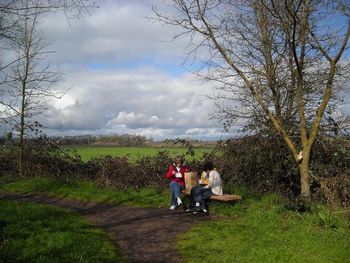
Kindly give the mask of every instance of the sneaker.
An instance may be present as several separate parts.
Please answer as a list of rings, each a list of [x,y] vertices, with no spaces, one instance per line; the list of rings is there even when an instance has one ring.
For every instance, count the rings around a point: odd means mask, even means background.
[[[196,206],[193,208],[193,212],[198,212],[202,211],[201,207],[200,206]]]
[[[200,213],[202,211],[200,210],[193,210],[192,214],[195,215]]]
[[[176,206],[175,205],[171,205],[169,208],[169,210],[173,210],[172,211],[176,210]]]
[[[187,213],[193,213],[194,211],[192,208],[188,208],[184,211]]]
[[[208,216],[209,214],[209,212],[205,210],[202,210],[198,211],[194,211],[192,214],[195,216],[201,217],[204,216]]]
[[[183,204],[183,203],[180,197],[177,197],[177,206],[179,206]]]

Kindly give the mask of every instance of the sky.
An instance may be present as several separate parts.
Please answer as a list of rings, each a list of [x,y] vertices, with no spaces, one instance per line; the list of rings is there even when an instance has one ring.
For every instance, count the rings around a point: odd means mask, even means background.
[[[51,101],[47,114],[41,121],[46,128],[44,132],[49,135],[56,136],[89,134],[93,135],[108,134],[132,134],[145,136],[156,140],[180,138],[187,138],[205,140],[220,139],[223,134],[223,127],[218,121],[210,117],[214,111],[213,101],[206,97],[212,93],[212,83],[205,83],[192,73],[196,65],[185,60],[188,52],[188,39],[184,38],[172,41],[179,29],[175,27],[161,24],[150,19],[155,16],[152,10],[152,6],[164,8],[163,2],[154,0],[101,0],[97,2],[99,8],[91,9],[89,15],[67,21],[64,14],[53,14],[41,21],[41,26],[46,38],[52,43],[48,49],[56,51],[50,55],[51,67],[55,67],[63,74],[58,89],[66,91],[64,96],[59,100]]]
[[[48,58],[52,68],[62,73],[62,77],[56,86],[58,90],[66,92],[61,99],[51,101],[46,113],[40,120],[44,127],[43,132],[50,136],[80,135],[129,134],[140,135],[157,140],[183,138],[206,140],[216,140],[233,135],[224,132],[223,125],[217,120],[211,117],[214,112],[214,102],[207,97],[214,93],[214,83],[204,82],[192,73],[201,66],[186,57],[190,50],[188,38],[172,38],[180,32],[178,27],[162,24],[149,18],[156,17],[152,10],[152,6],[171,13],[164,0],[96,0],[98,8],[89,9],[89,14],[85,14],[77,19],[67,19],[64,13],[55,13],[47,16],[39,22],[44,37],[52,43],[47,49],[54,51]],[[205,56],[205,50],[199,50],[199,56]],[[350,106],[346,104],[345,108],[350,112]]]

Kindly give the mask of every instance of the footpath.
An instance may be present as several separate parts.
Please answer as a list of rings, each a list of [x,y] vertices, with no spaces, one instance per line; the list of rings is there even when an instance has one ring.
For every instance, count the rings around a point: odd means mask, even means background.
[[[32,202],[51,205],[69,209],[78,213],[89,220],[93,224],[105,231],[123,252],[128,262],[143,262],[156,263],[160,262],[175,263],[183,262],[180,255],[176,250],[176,238],[178,234],[188,231],[195,224],[204,220],[209,220],[212,218],[200,218],[194,217],[185,213],[181,210],[177,211],[170,211],[164,208],[140,208],[121,206],[103,203],[86,202],[48,196],[41,194],[30,193],[18,194],[11,193],[0,190],[0,199]]]

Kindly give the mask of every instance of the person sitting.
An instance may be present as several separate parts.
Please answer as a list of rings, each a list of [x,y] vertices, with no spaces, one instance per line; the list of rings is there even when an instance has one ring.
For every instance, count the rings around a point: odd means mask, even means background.
[[[181,157],[177,157],[175,160],[174,164],[171,164],[166,174],[166,178],[171,180],[170,185],[171,196],[171,200],[169,209],[173,211],[178,207],[182,205],[183,205],[183,203],[181,197],[182,190],[185,190],[184,173],[189,171],[189,170],[184,164],[184,159]]]
[[[190,197],[192,205],[186,212],[191,212],[195,215],[207,215],[209,214],[207,201],[210,196],[215,195],[222,195],[223,193],[222,186],[222,182],[220,174],[215,170],[212,162],[208,162],[204,164],[203,171],[199,180],[199,185],[191,189]]]

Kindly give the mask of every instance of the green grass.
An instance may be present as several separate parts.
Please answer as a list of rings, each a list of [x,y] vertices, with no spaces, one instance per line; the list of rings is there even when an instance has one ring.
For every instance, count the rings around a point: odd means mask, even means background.
[[[342,213],[334,213],[321,204],[313,204],[311,213],[300,213],[286,210],[285,201],[273,194],[266,194],[262,198],[254,197],[247,197],[242,188],[231,191],[243,195],[243,201],[233,204],[210,202],[210,210],[219,220],[200,223],[186,233],[179,236],[177,245],[186,262],[241,262],[312,262],[316,263],[329,262],[337,262],[341,263],[350,262],[350,230],[349,221],[342,217]],[[73,198],[83,200],[92,200],[100,202],[110,202],[116,204],[150,207],[167,207],[169,196],[168,189],[158,190],[148,188],[138,190],[118,191],[114,189],[105,189],[98,187],[95,183],[87,181],[66,184],[60,181],[40,177],[36,178],[21,179],[14,182],[3,183],[2,188],[9,191],[46,192],[57,196]]]
[[[121,255],[120,251],[117,251],[112,242],[103,232],[82,219],[76,214],[67,210],[46,205],[11,201],[0,200],[0,218],[3,225],[3,233],[5,240],[0,246],[0,262],[46,263],[83,262],[126,262]]]
[[[314,205],[313,212],[303,214],[286,210],[284,203],[274,195],[266,195],[260,200],[246,200],[234,206],[212,205],[212,211],[221,209],[222,214],[231,215],[218,221],[201,223],[189,231],[179,237],[178,247],[187,262],[231,262],[282,262],[305,263],[309,262],[320,263],[337,262],[341,263],[350,262],[350,235],[349,222],[333,213],[326,221],[322,215],[330,213],[324,206]]]
[[[171,156],[174,156],[186,153],[187,149],[182,147],[169,147],[165,148],[157,147],[127,147],[115,146],[117,147],[109,146],[71,146],[65,148],[75,150],[81,157],[83,161],[87,161],[91,159],[91,158],[108,155],[113,156],[125,156],[129,157],[132,162],[140,159],[145,156],[154,156],[160,151],[167,150]],[[206,147],[195,147],[195,157],[189,156],[185,157],[190,160],[193,158],[201,158],[204,152],[205,153],[211,152],[212,148]]]
[[[122,190],[118,190],[115,188],[104,188],[89,180],[74,181],[67,183],[61,180],[43,177],[30,177],[26,178],[18,179],[12,182],[2,183],[1,189],[13,192],[32,192],[45,193],[59,197],[63,197],[85,201],[95,201],[103,203],[109,203],[121,205],[126,205],[142,207],[162,207],[167,206],[169,197],[168,189],[143,188],[138,190],[132,189]]]

